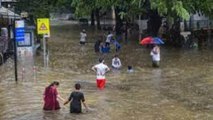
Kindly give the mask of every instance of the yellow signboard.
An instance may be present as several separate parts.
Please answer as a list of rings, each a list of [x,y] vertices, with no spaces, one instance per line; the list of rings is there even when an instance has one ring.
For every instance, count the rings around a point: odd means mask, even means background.
[[[50,33],[50,28],[49,19],[47,18],[41,18],[37,19],[37,30],[38,34],[48,35],[49,37]]]

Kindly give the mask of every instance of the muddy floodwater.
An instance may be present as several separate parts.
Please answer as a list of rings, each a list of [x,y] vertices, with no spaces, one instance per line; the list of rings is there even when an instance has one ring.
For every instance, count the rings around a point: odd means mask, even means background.
[[[151,66],[151,62],[149,54],[150,50],[137,44],[137,40],[131,39],[128,44],[121,43],[122,47],[119,56],[123,65],[119,72],[110,72],[106,75],[107,79],[107,84],[105,89],[101,91],[96,89],[95,73],[91,71],[92,65],[96,64],[100,55],[95,53],[93,47],[97,35],[104,34],[94,30],[88,29],[89,43],[82,47],[79,44],[79,37],[80,27],[77,25],[58,25],[51,27],[51,38],[48,42],[50,61],[48,70],[43,68],[42,57],[42,53],[38,54],[35,58],[34,68],[29,66],[24,68],[24,73],[22,68],[27,62],[19,61],[19,81],[17,85],[14,81],[14,68],[13,59],[8,59],[6,63],[0,67],[0,120],[213,120],[213,51],[208,49],[198,50],[197,49],[189,50],[170,48],[163,46],[161,48],[161,55],[162,59],[160,68],[154,69]],[[64,106],[60,101],[61,111],[45,112],[42,109],[43,102],[42,97],[44,89],[50,82],[55,80],[60,81],[59,92],[63,98],[67,99],[75,83],[81,83],[83,91],[85,95],[86,101],[90,109],[87,113],[83,108],[83,114],[78,115],[69,113],[69,105]],[[107,65],[111,66],[111,60],[114,54],[114,47],[111,52],[105,56]],[[126,71],[128,65],[132,65],[135,71],[129,75]]]

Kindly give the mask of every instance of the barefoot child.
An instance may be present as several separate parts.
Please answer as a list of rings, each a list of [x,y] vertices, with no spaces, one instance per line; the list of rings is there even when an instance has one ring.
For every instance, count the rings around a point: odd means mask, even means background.
[[[70,113],[82,113],[82,109],[81,104],[82,102],[83,104],[87,111],[88,109],[85,102],[84,95],[80,90],[81,89],[81,85],[77,83],[76,85],[75,83],[75,91],[72,92],[69,98],[64,104],[65,105],[71,101],[70,108]]]

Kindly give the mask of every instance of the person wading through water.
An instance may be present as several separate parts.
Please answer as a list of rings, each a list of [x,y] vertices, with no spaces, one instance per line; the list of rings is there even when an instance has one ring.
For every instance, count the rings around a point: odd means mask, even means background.
[[[102,58],[99,59],[99,64],[94,65],[92,68],[92,70],[96,72],[97,75],[96,76],[97,87],[101,90],[104,89],[106,81],[105,77],[105,73],[106,73],[111,70],[110,69],[107,65],[104,64],[104,59]]]
[[[155,67],[159,67],[160,65],[160,49],[158,45],[155,45],[150,53],[150,54],[152,57],[152,66]]]
[[[59,102],[58,102],[57,98],[58,98],[63,101],[65,100],[58,94],[58,93],[57,89],[59,85],[59,82],[55,81],[54,82],[49,85],[49,86],[45,88],[44,94],[44,98],[42,99],[44,99],[44,103],[43,110],[59,110],[60,108]]]
[[[81,89],[81,85],[78,83],[76,84],[75,85],[75,91],[73,91],[70,95],[70,96],[66,102],[64,102],[64,106],[65,105],[71,101],[70,106],[70,113],[82,113],[82,108],[81,103],[83,103],[83,104],[86,109],[86,111],[88,111],[87,104],[86,106],[84,95],[80,90]]]

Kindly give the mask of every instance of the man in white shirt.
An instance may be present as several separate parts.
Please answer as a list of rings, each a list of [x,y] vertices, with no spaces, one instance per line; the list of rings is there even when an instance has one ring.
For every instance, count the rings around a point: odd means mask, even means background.
[[[115,69],[120,69],[122,65],[120,59],[119,60],[118,55],[115,55],[113,59],[112,60],[112,67]]]
[[[113,34],[110,32],[108,32],[108,33],[105,43],[106,41],[106,45],[109,46],[111,41],[113,38]]]
[[[80,34],[80,43],[81,45],[85,45],[86,41],[86,39],[87,35],[85,30],[84,28]]]
[[[93,66],[92,69],[92,70],[96,72],[97,76],[96,74],[96,80],[97,86],[100,90],[104,89],[106,81],[105,77],[105,73],[106,73],[111,70],[109,68],[108,66],[104,64],[104,59],[100,58],[99,61],[100,63]]]
[[[153,64],[152,63],[153,67],[159,67],[160,61],[160,49],[158,45],[155,45],[155,46],[150,53],[150,54],[152,57],[152,62]]]

